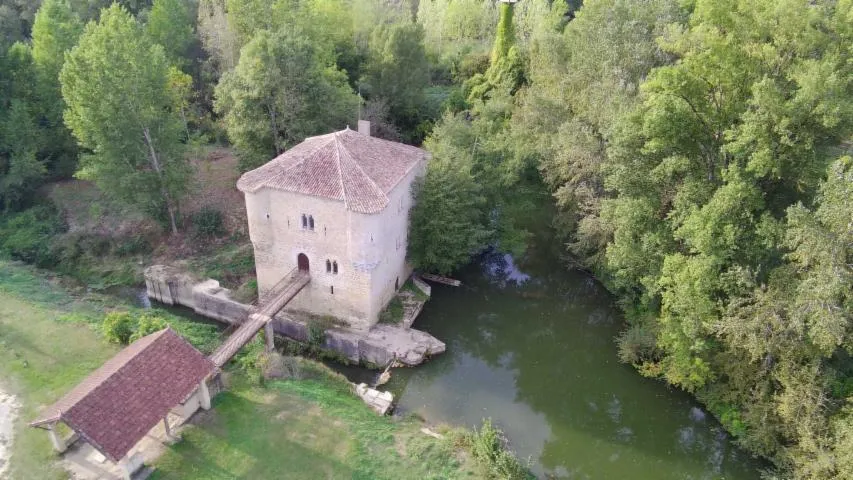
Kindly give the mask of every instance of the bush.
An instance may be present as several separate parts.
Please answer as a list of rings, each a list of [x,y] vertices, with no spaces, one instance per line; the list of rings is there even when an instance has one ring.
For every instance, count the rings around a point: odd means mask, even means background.
[[[401,299],[395,295],[386,307],[380,314],[379,319],[380,323],[394,324],[398,324],[403,320],[404,308]]]
[[[656,336],[653,330],[641,324],[636,324],[631,326],[617,337],[616,341],[618,349],[618,356],[622,362],[637,365],[649,360],[653,360],[657,356]]]
[[[137,322],[135,332],[131,335],[130,340],[132,342],[143,337],[161,330],[168,326],[166,320],[158,316],[148,313],[144,313],[137,318]]]
[[[259,383],[263,383],[264,378],[262,374],[262,370],[265,362],[265,344],[264,340],[260,335],[256,335],[255,338],[244,346],[235,358],[235,362],[253,382]]]
[[[114,253],[119,256],[148,253],[152,251],[152,246],[144,236],[136,234],[124,239],[115,246]]]
[[[200,210],[191,216],[191,222],[193,226],[194,235],[198,237],[215,237],[223,235],[225,233],[222,213],[217,209],[210,207],[205,207]]]
[[[527,469],[507,447],[507,442],[502,432],[497,428],[493,426],[490,419],[485,419],[480,430],[474,430],[466,436],[465,441],[475,459],[483,471],[484,477],[492,479],[523,480],[534,478]]]
[[[169,324],[166,319],[156,314],[144,311],[142,312],[111,312],[106,315],[101,327],[104,335],[108,341],[115,343],[126,344],[133,342],[141,338],[166,328]],[[187,339],[192,343],[192,339]]]
[[[129,312],[111,312],[106,315],[102,325],[102,332],[107,340],[114,343],[128,344],[136,329],[137,319]]]
[[[38,206],[11,216],[0,224],[0,250],[15,259],[44,268],[53,266],[57,261],[50,245],[54,236],[64,231],[64,224],[56,210],[49,206]]]

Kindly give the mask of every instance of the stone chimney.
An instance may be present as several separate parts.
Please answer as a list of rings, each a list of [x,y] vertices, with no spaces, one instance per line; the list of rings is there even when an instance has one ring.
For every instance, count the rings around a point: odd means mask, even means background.
[[[369,121],[363,120],[358,120],[358,131],[359,133],[367,136],[371,136],[371,125]]]

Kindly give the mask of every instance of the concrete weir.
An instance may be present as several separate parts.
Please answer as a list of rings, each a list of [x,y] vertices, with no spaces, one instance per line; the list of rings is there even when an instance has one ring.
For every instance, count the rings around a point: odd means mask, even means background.
[[[445,344],[427,333],[404,326],[378,324],[367,330],[360,330],[337,327],[326,330],[324,348],[334,351],[353,362],[385,366],[396,360],[404,365],[413,366],[421,363],[431,356],[445,352]],[[164,265],[155,265],[145,269],[145,278],[148,297],[169,305],[181,305],[191,308],[198,314],[229,324],[243,324],[253,312],[253,307],[233,300],[228,289],[221,287],[218,281],[211,279],[198,281],[190,274],[177,268]],[[274,332],[298,341],[307,342],[309,337],[309,328],[306,322],[299,320],[294,314],[284,311],[274,316],[272,323]]]

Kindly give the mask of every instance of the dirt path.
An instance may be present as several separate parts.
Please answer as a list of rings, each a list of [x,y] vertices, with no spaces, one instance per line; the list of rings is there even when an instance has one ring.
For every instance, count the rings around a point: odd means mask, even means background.
[[[4,478],[8,465],[9,457],[11,454],[11,445],[13,433],[14,421],[16,417],[16,412],[19,407],[15,397],[7,393],[0,389],[0,478]]]

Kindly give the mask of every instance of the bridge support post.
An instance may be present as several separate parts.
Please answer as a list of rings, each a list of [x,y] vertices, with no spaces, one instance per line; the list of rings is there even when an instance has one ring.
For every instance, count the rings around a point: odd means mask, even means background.
[[[268,353],[274,351],[274,330],[272,322],[272,319],[266,323],[264,327],[264,332],[266,343],[266,349]]]

